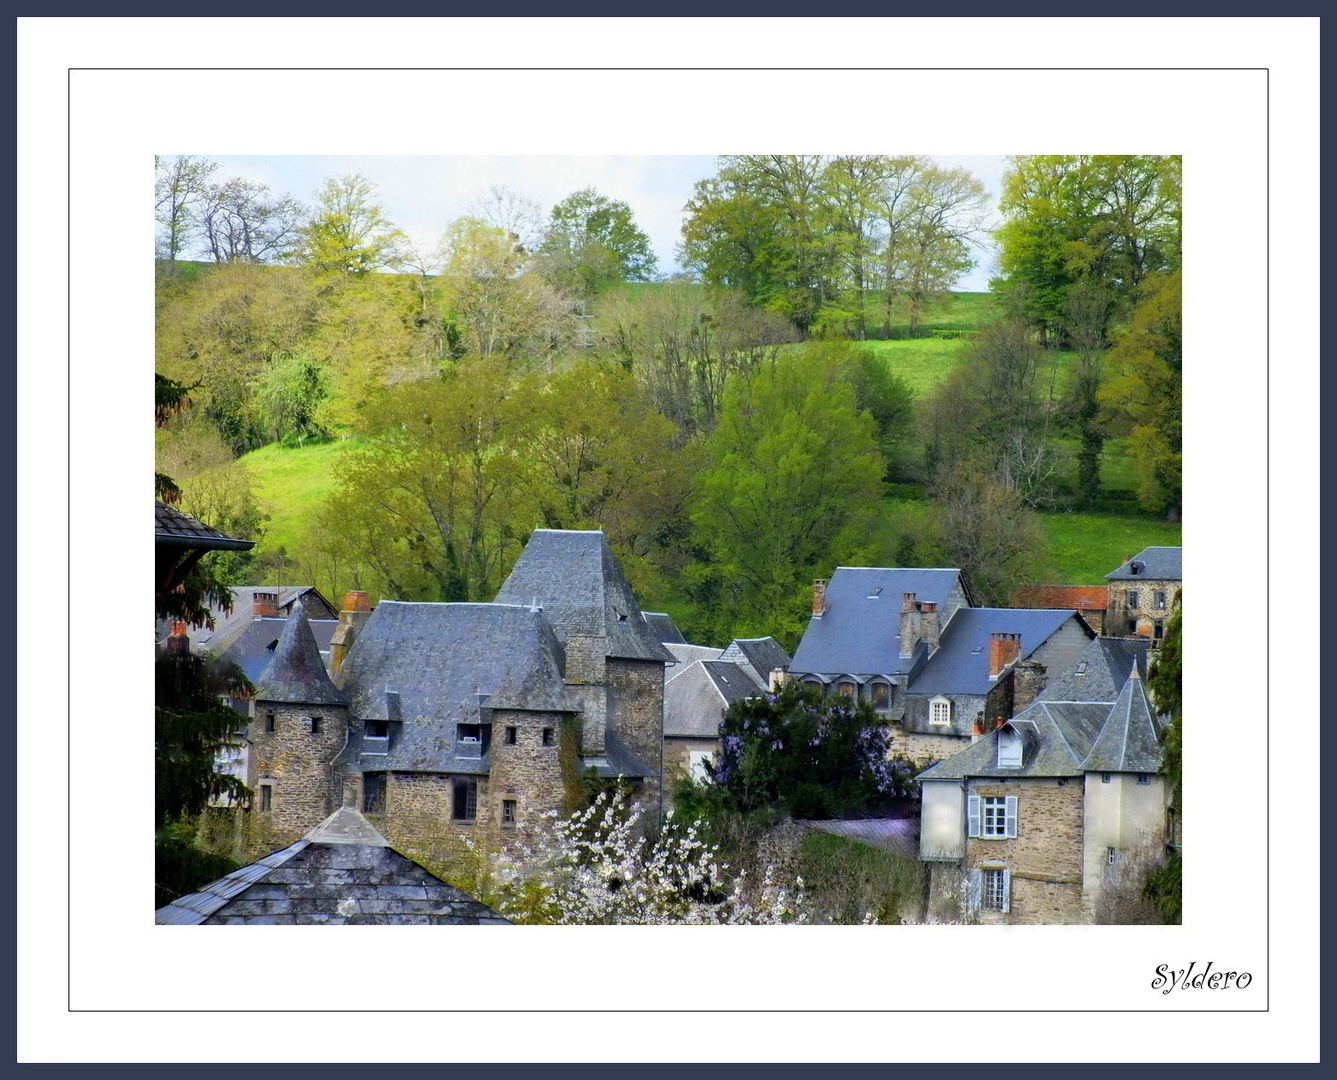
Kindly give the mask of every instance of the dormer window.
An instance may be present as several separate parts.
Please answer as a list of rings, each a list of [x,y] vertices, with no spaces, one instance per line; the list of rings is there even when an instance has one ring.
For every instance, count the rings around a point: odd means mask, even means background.
[[[870,685],[870,699],[874,709],[881,711],[888,709],[890,705],[891,690],[888,682],[876,681]]]
[[[934,725],[951,725],[951,701],[947,697],[939,696],[931,699],[929,707],[930,711],[929,722]]]
[[[842,681],[837,684],[836,690],[839,695],[849,698],[854,698],[856,695],[856,686],[853,682],[847,681]]]
[[[999,768],[1018,768],[1022,765],[1023,751],[1023,741],[1019,733],[1008,726],[998,732],[998,753],[997,762]]]

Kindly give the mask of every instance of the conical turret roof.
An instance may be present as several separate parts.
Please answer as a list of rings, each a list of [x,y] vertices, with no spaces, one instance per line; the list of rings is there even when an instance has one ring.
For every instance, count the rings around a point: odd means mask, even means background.
[[[256,700],[300,704],[346,704],[346,700],[330,680],[303,606],[298,602],[293,608],[276,646],[274,655],[256,687]]]
[[[1161,760],[1158,723],[1148,701],[1138,669],[1134,663],[1130,676],[1125,682],[1113,707],[1083,766],[1084,771],[1154,773],[1159,769]]]

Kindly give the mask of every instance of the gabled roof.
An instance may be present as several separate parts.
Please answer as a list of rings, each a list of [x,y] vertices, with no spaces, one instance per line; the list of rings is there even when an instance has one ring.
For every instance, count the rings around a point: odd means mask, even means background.
[[[344,806],[297,842],[157,910],[156,923],[181,925],[214,924],[505,924],[509,921],[390,847],[384,837],[357,811]]]
[[[400,721],[399,730],[392,732],[389,754],[364,754],[361,733],[351,736],[347,753],[357,767],[378,770],[479,773],[488,771],[474,749],[458,747],[456,725],[484,723],[483,709],[517,709],[561,713],[577,711],[564,689],[562,649],[541,610],[508,604],[380,602],[351,648],[341,672],[341,686],[357,718]]]
[[[944,608],[961,575],[958,569],[882,568],[838,567],[825,587],[825,614],[812,617],[789,667],[795,673],[905,674],[911,667],[912,659],[900,656],[900,626],[903,593],[915,593],[918,601],[935,603],[948,626],[961,614],[952,615]]]
[[[277,608],[285,619],[293,604],[301,601],[308,609],[308,615],[314,625],[325,619],[338,620],[338,610],[313,586],[277,586],[247,586],[231,588],[232,606],[230,613],[210,607],[215,623],[214,629],[201,628],[192,630],[190,634],[192,648],[218,656],[231,647],[249,624],[255,621],[255,595],[259,593],[277,595]],[[321,647],[327,648],[328,640]]]
[[[1011,721],[918,776],[921,781],[948,780],[972,777],[1062,777],[1094,772],[1155,773],[1160,763],[1158,727],[1149,708],[1140,678],[1130,677],[1116,703],[1036,701]],[[1022,767],[999,767],[997,763],[999,730],[1010,728],[1024,737]]]
[[[345,704],[345,699],[330,680],[303,606],[296,604],[287,619],[271,659],[256,684],[256,700],[286,703],[317,704]]]
[[[672,618],[667,613],[651,612],[644,612],[644,617],[653,635],[661,644],[677,643],[681,644],[687,641]]]
[[[664,736],[669,737],[717,738],[723,711],[733,702],[761,694],[763,690],[740,665],[720,660],[699,660],[686,666],[681,674],[666,684],[664,695]]]
[[[199,521],[159,500],[155,500],[155,544],[162,546],[212,550],[249,550],[257,542],[230,537],[218,530]]]
[[[571,635],[586,635],[606,638],[606,656],[667,662],[671,659],[645,619],[602,532],[540,529],[534,531],[511,573],[496,596],[497,604],[537,605],[542,608],[559,639],[564,642]]]
[[[1141,679],[1134,669],[1123,687],[1084,765],[1085,771],[1153,773],[1159,769],[1161,758],[1158,723],[1148,702]]]
[[[1140,675],[1145,678],[1151,642],[1146,639],[1110,638],[1094,638],[1086,647],[1072,666],[1050,678],[1037,699],[1055,701],[1090,701],[1111,702],[1116,701],[1135,663]]]
[[[961,608],[953,617],[941,635],[939,650],[930,657],[919,675],[909,683],[907,693],[915,695],[985,695],[998,681],[989,677],[990,643],[992,633],[1015,633],[1021,635],[1020,659],[1026,659],[1065,623],[1079,618],[1073,611],[1000,608]]]
[[[723,650],[711,647],[668,642],[663,645],[676,662],[665,667],[665,677],[666,683],[683,673],[687,667],[699,660],[715,660],[721,658]]]
[[[763,687],[769,686],[770,673],[776,669],[788,671],[791,664],[791,658],[772,637],[749,639],[735,639],[721,655],[720,659],[739,664]]]
[[[1110,581],[1141,580],[1157,580],[1182,581],[1182,547],[1158,546],[1148,546],[1117,569],[1104,576]]]

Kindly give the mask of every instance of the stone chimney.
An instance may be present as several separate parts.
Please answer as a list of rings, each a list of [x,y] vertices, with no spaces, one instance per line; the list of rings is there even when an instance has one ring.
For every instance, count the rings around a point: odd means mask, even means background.
[[[278,600],[278,594],[274,592],[255,591],[253,595],[253,618],[281,618]]]
[[[338,624],[331,639],[330,650],[330,672],[332,676],[337,676],[341,670],[350,649],[371,613],[367,593],[362,591],[350,591],[345,594],[340,612]]]
[[[813,582],[812,599],[812,614],[816,617],[820,617],[825,614],[826,607],[825,596],[827,581],[826,579],[815,579]]]
[[[989,657],[989,677],[994,680],[1002,673],[1007,666],[1019,658],[1020,654],[1020,634],[995,632],[991,634]]]
[[[900,646],[900,656],[907,657],[913,654],[915,646],[920,637],[920,617],[919,606],[916,601],[916,594],[911,592],[903,593],[899,632]]]
[[[1046,666],[1033,661],[1018,662],[1014,669],[1012,690],[1013,698],[1012,712],[1014,716],[1032,704],[1038,695],[1047,684]]]
[[[173,620],[171,631],[165,642],[165,653],[172,655],[186,655],[189,651],[189,640],[186,621],[182,620]]]
[[[936,603],[925,602],[918,605],[920,613],[920,636],[927,642],[930,654],[938,649],[941,630],[941,616]]]

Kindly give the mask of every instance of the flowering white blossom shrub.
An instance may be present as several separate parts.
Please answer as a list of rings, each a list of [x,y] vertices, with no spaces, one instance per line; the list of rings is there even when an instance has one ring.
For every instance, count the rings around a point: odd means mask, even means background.
[[[544,840],[523,855],[494,854],[489,868],[490,904],[515,921],[569,924],[772,924],[806,922],[802,879],[791,890],[766,878],[756,883],[719,860],[718,848],[700,840],[698,823],[676,820],[671,814],[657,835],[647,837],[640,828],[640,809],[630,806],[625,795],[601,793],[591,806],[566,818],[549,811],[551,826]]]

